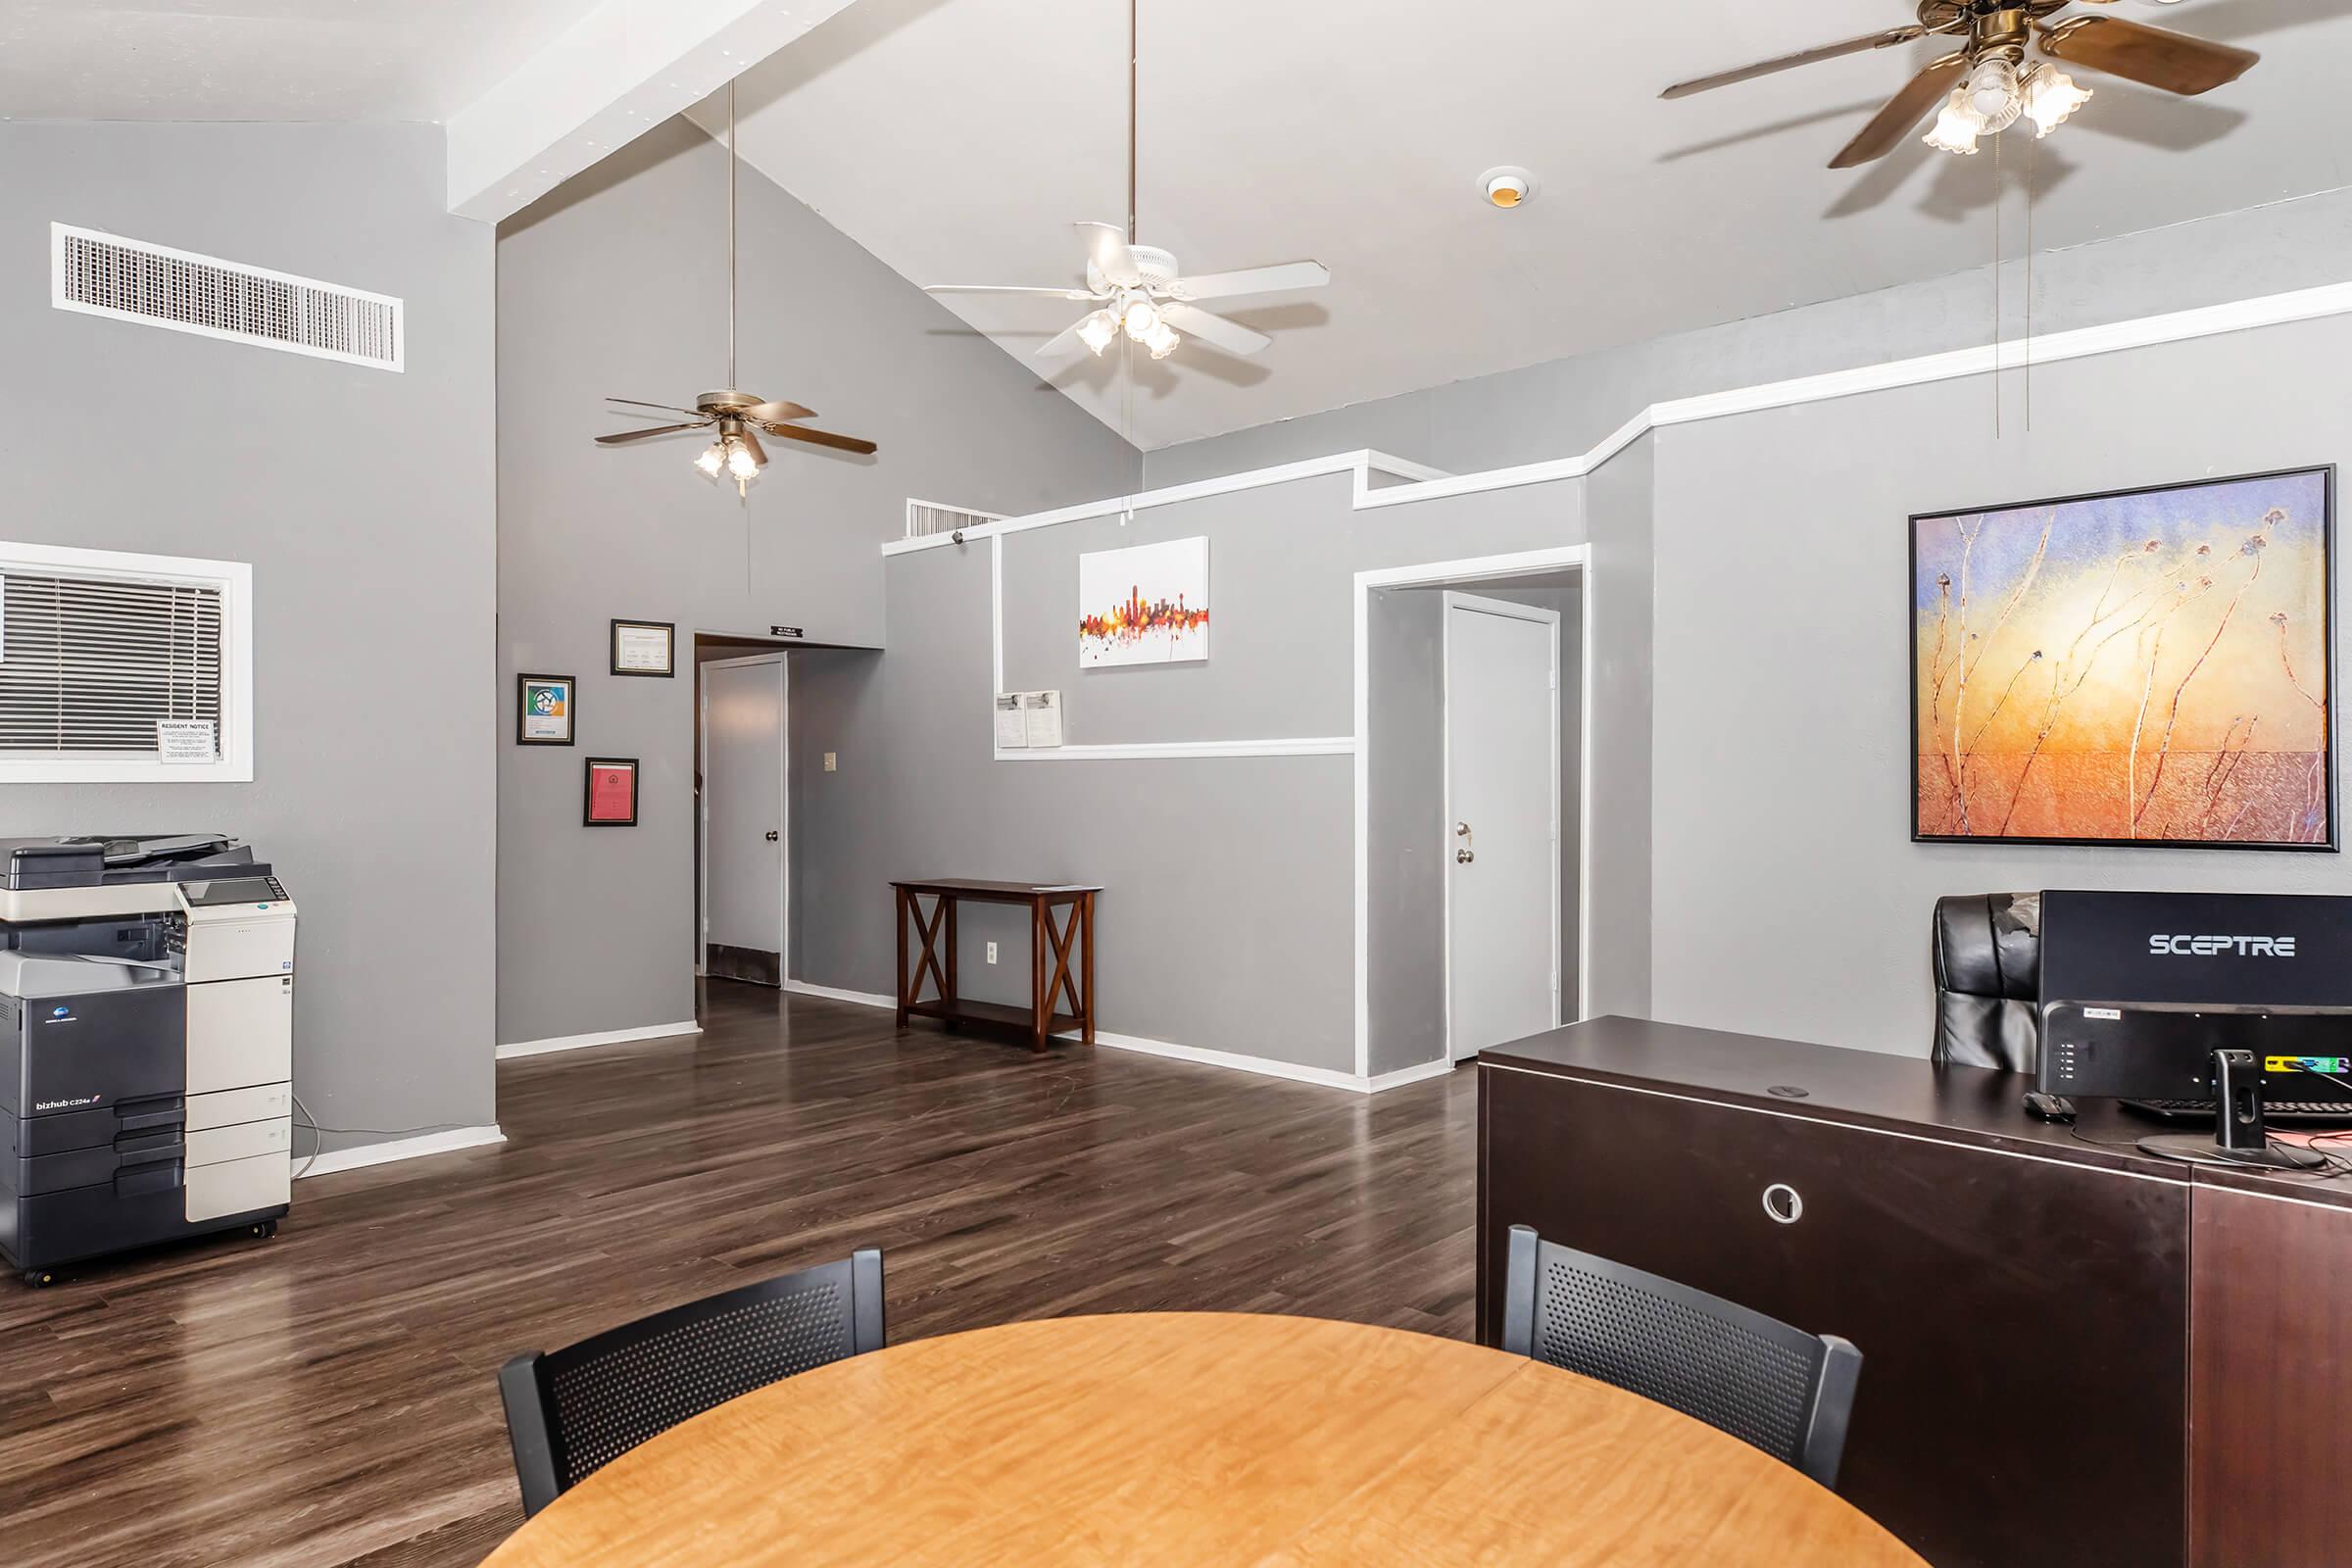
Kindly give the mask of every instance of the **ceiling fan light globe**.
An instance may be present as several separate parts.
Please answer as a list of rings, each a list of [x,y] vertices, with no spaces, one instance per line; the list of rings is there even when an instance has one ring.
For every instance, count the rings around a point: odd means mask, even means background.
[[[1996,55],[1982,60],[1970,74],[1966,87],[1968,104],[1984,133],[1999,133],[2017,121],[2023,109],[2023,95],[2015,67],[2007,58]]]
[[[2081,86],[2062,71],[2044,63],[2036,67],[2026,79],[2024,86],[2024,114],[2035,123],[2037,139],[2048,135],[2093,96],[2092,90]]]
[[[1923,139],[1932,148],[1958,155],[1974,155],[1978,150],[1978,140],[1984,126],[1969,103],[1966,88],[1954,88],[1933,126]]]
[[[730,476],[740,481],[748,481],[758,478],[760,470],[760,466],[747,447],[739,440],[731,440],[727,443],[726,469]]]
[[[715,480],[728,460],[724,444],[715,442],[696,458],[695,466],[707,478]]]
[[[1151,358],[1155,361],[1164,360],[1174,353],[1182,341],[1181,335],[1163,321],[1156,321],[1152,330],[1143,340],[1150,352]]]
[[[1108,309],[1094,311],[1078,327],[1078,337],[1091,354],[1101,356],[1119,330],[1119,318]]]
[[[1148,342],[1153,330],[1161,324],[1158,312],[1149,299],[1138,296],[1129,299],[1124,308],[1119,321],[1130,338],[1138,342]]]

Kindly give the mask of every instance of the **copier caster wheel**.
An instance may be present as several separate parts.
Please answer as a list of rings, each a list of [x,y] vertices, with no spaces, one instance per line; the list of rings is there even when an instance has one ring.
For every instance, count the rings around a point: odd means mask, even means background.
[[[22,1279],[26,1286],[33,1288],[46,1287],[54,1282],[55,1276],[51,1271],[39,1269],[27,1269],[23,1272]]]
[[[272,1219],[256,1223],[250,1227],[251,1235],[261,1239],[271,1239],[278,1233],[278,1222]]]

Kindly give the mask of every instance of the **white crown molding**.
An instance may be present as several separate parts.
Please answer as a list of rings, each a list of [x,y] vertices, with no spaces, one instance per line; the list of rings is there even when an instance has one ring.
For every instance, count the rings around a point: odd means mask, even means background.
[[[1354,474],[1354,510],[1370,510],[1586,476],[1637,440],[1658,428],[2231,333],[2352,314],[2352,282],[2323,286],[1849,368],[1650,405],[1584,454],[1458,475],[1371,450],[1343,453],[1035,514],[965,531],[966,540],[1106,516],[1331,473]],[[885,557],[949,545],[952,539],[936,537],[889,542],[880,547]],[[1369,480],[1374,471],[1407,482],[1376,487]]]
[[[330,1151],[305,1160],[296,1160],[295,1177],[300,1179],[498,1144],[505,1141],[502,1130],[494,1123]]]
[[[498,1045],[495,1054],[501,1060],[521,1058],[629,1042],[700,1034],[701,1026],[694,1020]]]

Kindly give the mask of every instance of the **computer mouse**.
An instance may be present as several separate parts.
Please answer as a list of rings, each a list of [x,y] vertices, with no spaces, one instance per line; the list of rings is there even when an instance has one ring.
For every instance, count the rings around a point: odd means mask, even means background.
[[[2024,1104],[2030,1113],[2044,1122],[2071,1123],[2077,1119],[2077,1107],[2071,1100],[2061,1096],[2035,1091],[2025,1094]]]

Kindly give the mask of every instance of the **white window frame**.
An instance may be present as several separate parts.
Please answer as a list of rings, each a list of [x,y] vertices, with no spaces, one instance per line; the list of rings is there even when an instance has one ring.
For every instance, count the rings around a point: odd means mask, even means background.
[[[0,577],[15,571],[208,588],[221,594],[221,710],[219,759],[209,763],[168,763],[153,756],[128,754],[37,755],[0,752],[0,783],[151,783],[250,782],[254,779],[252,620],[252,566],[245,563],[68,547],[0,542]]]

